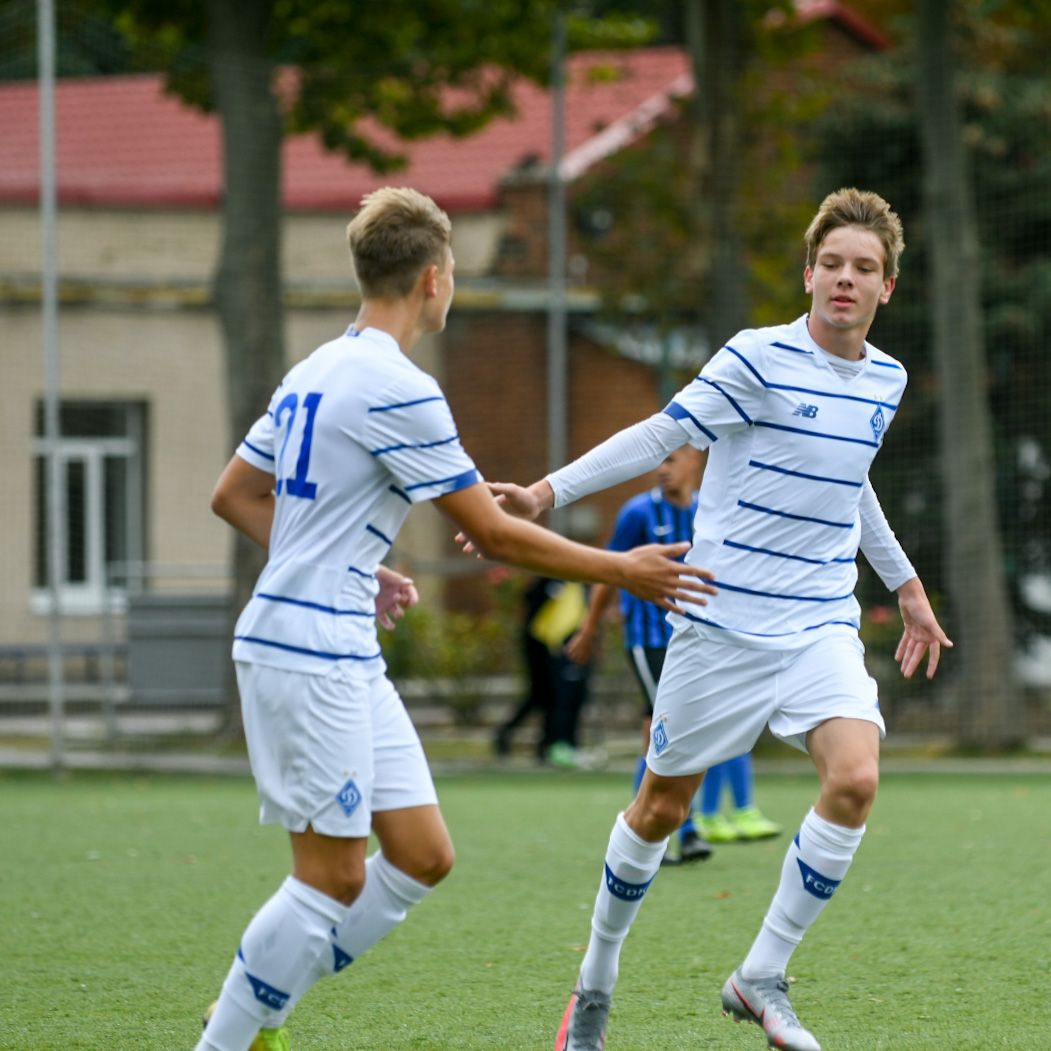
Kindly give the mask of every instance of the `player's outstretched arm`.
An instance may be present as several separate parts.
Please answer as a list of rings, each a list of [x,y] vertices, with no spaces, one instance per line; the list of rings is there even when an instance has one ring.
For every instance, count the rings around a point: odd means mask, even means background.
[[[937,671],[942,647],[952,648],[953,644],[939,624],[921,583],[918,577],[913,577],[898,589],[899,606],[904,626],[903,634],[894,656],[906,678],[910,677],[920,665],[925,654],[929,654],[927,665],[926,677],[931,680]]]
[[[263,548],[268,549],[274,513],[275,501],[273,492],[274,476],[251,465],[235,454],[222,472],[213,491],[211,502],[211,510]]]
[[[622,554],[591,547],[568,540],[548,530],[505,513],[484,484],[477,484],[435,499],[436,506],[457,524],[475,549],[487,558],[510,563],[557,579],[601,582],[623,588],[663,608],[680,612],[682,601],[706,605],[705,595],[717,593],[709,582],[713,575],[707,570],[686,565],[674,559],[688,551],[689,544],[647,545]]]

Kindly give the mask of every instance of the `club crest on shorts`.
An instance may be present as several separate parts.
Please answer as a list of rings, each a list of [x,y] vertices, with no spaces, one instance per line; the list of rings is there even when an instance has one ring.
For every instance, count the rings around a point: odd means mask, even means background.
[[[361,793],[353,779],[351,779],[346,782],[337,795],[336,799],[346,816],[351,816],[360,804],[362,799]]]
[[[659,756],[668,746],[669,740],[663,717],[656,725],[652,732],[652,741],[655,755]]]

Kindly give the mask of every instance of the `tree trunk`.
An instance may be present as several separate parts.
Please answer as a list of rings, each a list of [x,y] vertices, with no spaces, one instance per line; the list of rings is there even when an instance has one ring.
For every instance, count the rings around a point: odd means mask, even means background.
[[[273,69],[268,53],[272,3],[268,0],[213,0],[208,5],[208,56],[222,128],[224,177],[222,246],[215,282],[215,298],[224,340],[230,449],[234,449],[256,418],[266,410],[271,395],[285,370],[281,270],[281,165],[282,115],[272,87]],[[234,541],[232,614],[235,618],[250,596],[255,581],[265,561],[265,553],[238,533]],[[231,670],[227,699],[227,726],[233,733],[240,729],[240,710]]]
[[[708,234],[708,264],[707,301],[704,306],[709,341],[714,351],[747,324],[747,277],[739,215],[738,189],[741,175],[742,83],[746,50],[744,26],[738,0],[685,0],[685,23],[695,82],[695,116],[701,135],[703,161],[698,164],[696,200],[704,220],[698,226]]]
[[[921,0],[918,25],[917,77],[924,159],[924,187],[936,359],[939,381],[941,459],[946,505],[943,509],[950,605],[947,628],[957,647],[950,656],[961,702],[961,744],[970,749],[998,752],[1021,744],[1025,732],[1022,696],[1012,679],[1013,637],[995,496],[992,421],[986,393],[986,369],[981,309],[981,259],[958,102],[955,94],[951,42],[951,0]]]

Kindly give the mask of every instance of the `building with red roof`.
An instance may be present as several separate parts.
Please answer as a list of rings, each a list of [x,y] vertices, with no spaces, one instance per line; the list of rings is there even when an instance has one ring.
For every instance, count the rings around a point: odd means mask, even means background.
[[[165,91],[157,74],[59,81],[56,93],[61,378],[68,535],[63,601],[66,609],[84,614],[70,631],[97,636],[108,563],[141,563],[190,568],[225,565],[229,532],[209,511],[210,488],[239,436],[227,434],[221,336],[210,302],[220,234],[221,148],[218,118],[189,108]],[[323,150],[315,135],[290,136],[283,145],[286,344],[297,359],[345,327],[357,303],[342,231],[363,194],[383,184],[412,185],[434,197],[453,217],[459,289],[447,331],[421,345],[417,360],[443,382],[467,448],[487,477],[531,480],[546,471],[546,293],[542,271],[513,273],[500,262],[509,236],[545,238],[545,182],[551,159],[551,98],[546,90],[522,80],[514,90],[515,113],[462,140],[443,136],[395,145],[407,158],[405,169],[386,177]],[[43,395],[38,100],[35,83],[0,84],[0,355],[5,381],[3,487],[16,511],[0,523],[0,644],[45,637],[40,403]],[[694,89],[687,55],[674,47],[574,55],[567,74],[564,174],[570,184],[680,114],[679,102]],[[569,368],[569,444],[575,454],[658,406],[652,368],[606,349],[578,333],[573,336]],[[428,512],[416,512],[395,552],[420,579],[451,562],[447,537]],[[835,47],[865,51],[881,45],[878,35],[840,4],[811,2],[800,7],[835,36]],[[602,541],[616,507],[635,485],[599,495],[580,512],[575,526]],[[585,318],[599,306],[596,291],[580,284],[570,290],[572,315]]]

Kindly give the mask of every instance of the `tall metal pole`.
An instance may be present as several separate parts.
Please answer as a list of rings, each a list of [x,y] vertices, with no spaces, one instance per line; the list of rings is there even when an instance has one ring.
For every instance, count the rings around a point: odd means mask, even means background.
[[[65,767],[64,736],[64,670],[62,654],[60,587],[65,521],[64,497],[59,456],[60,420],[59,410],[60,370],[58,339],[57,223],[55,157],[55,26],[53,0],[37,0],[40,163],[40,204],[42,247],[42,307],[44,374],[44,412],[47,490],[46,497],[48,530],[46,539],[49,601],[49,636],[48,659],[51,730],[51,766],[57,774]]]
[[[565,149],[565,82],[566,32],[564,15],[556,8],[553,26],[551,90],[552,108],[552,142],[549,187],[548,222],[548,265],[549,303],[547,333],[547,375],[548,469],[554,470],[564,465],[568,458],[568,375],[566,288],[566,225],[565,188],[562,165]],[[551,528],[562,529],[564,512],[557,510],[552,512]]]

